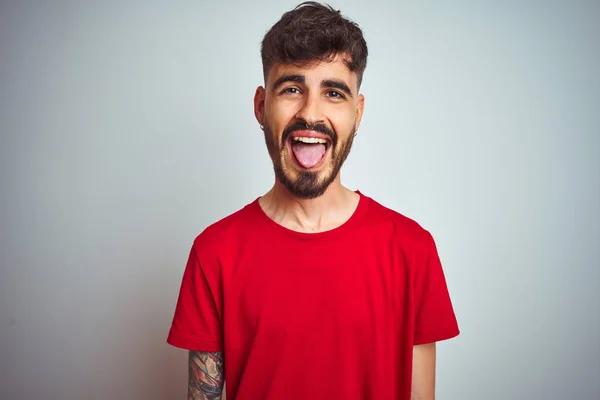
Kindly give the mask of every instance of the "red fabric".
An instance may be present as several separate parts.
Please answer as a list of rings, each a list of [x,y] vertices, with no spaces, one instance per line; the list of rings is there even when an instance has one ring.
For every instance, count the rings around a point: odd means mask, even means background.
[[[287,229],[272,221],[255,201],[236,213],[207,228],[194,242],[184,276],[168,343],[181,348],[202,351],[223,351],[228,400],[383,399],[410,399],[410,392],[413,345],[443,340],[458,335],[459,331],[435,245],[431,235],[416,223],[361,194],[359,206],[349,221],[334,230],[315,234],[298,233]]]

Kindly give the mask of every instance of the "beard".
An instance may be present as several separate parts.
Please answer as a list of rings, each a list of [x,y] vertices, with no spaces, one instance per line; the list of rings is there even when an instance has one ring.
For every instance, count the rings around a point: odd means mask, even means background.
[[[285,129],[282,136],[281,143],[277,143],[275,136],[268,124],[264,125],[265,140],[269,154],[272,160],[276,178],[295,196],[302,199],[313,199],[321,196],[335,179],[339,173],[352,148],[353,140],[355,136],[356,128],[353,128],[345,142],[339,142],[337,134],[322,124],[318,124],[308,127],[308,129],[328,135],[331,140],[331,151],[330,158],[322,170],[318,172],[303,170],[290,171],[292,167],[284,168],[283,161],[288,151],[287,142],[291,134],[295,131],[307,129],[307,125],[303,123],[295,123]],[[289,154],[289,158],[294,158],[294,154]]]

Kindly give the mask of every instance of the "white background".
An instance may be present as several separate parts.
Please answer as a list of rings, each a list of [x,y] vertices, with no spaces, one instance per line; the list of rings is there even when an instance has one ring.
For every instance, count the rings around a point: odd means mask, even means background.
[[[261,132],[253,118],[252,99],[256,86],[262,84],[259,44],[266,31],[295,1],[210,2],[192,1],[153,2],[4,1],[0,2],[0,265],[0,398],[5,399],[184,399],[187,382],[186,353],[165,344],[187,255],[193,238],[208,225],[240,208],[268,190],[274,179]],[[339,1],[333,4],[362,26],[371,52],[362,90],[367,100],[364,121],[342,176],[345,184],[420,222],[436,237],[462,334],[438,347],[438,399],[460,400],[598,399],[600,395],[600,27],[599,2],[463,1],[443,2]]]

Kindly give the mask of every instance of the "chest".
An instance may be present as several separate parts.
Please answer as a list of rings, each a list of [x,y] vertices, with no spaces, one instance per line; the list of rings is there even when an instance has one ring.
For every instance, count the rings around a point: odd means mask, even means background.
[[[300,245],[283,245],[279,246],[259,245],[249,249],[244,256],[238,258],[225,285],[224,295],[229,311],[249,329],[263,328],[297,332],[330,329],[362,329],[366,326],[383,324],[388,320],[396,320],[407,306],[410,298],[410,270],[407,259],[398,251],[384,242],[374,245],[356,241],[345,245],[330,246]]]

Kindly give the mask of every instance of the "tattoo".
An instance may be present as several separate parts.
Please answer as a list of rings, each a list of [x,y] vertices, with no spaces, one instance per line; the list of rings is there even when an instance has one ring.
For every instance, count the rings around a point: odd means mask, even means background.
[[[189,351],[189,375],[188,400],[221,400],[221,397],[224,383],[223,356],[221,352],[209,352]]]

